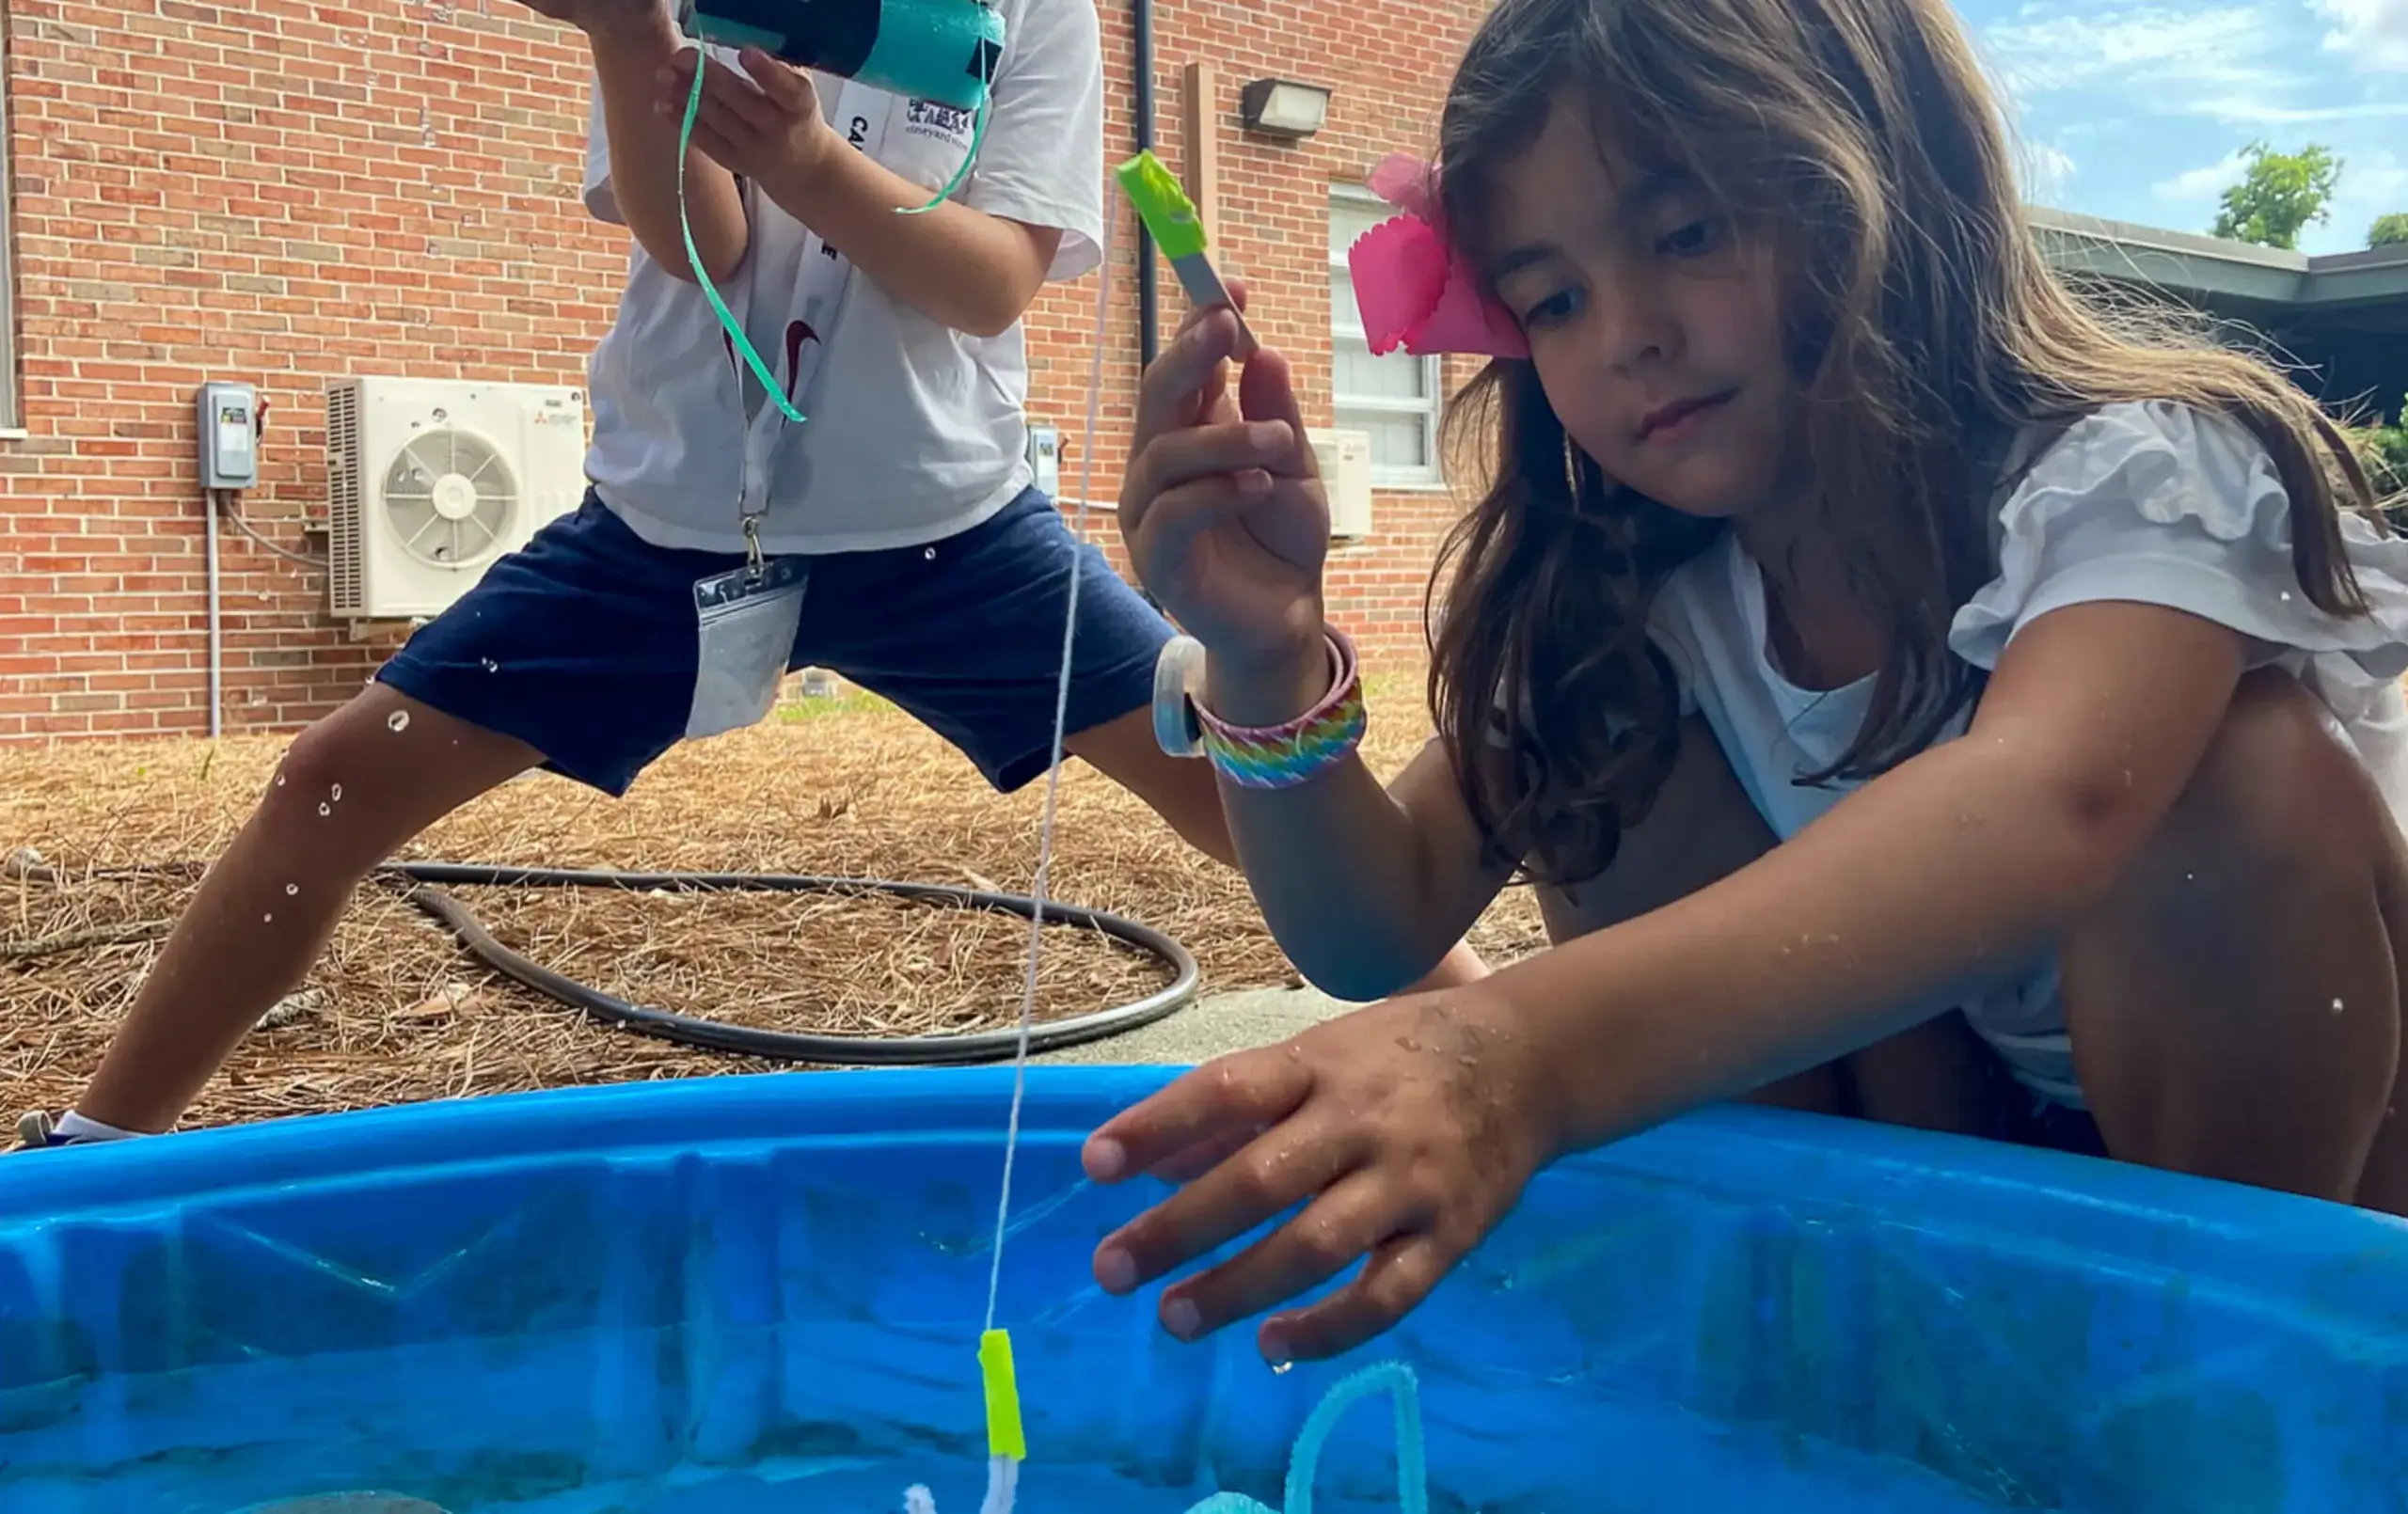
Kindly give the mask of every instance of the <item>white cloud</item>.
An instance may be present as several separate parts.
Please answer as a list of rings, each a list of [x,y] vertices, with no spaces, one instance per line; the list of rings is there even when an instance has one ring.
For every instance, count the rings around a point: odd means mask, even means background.
[[[2218,197],[2223,190],[2241,177],[2247,160],[2242,153],[2235,152],[2213,164],[2190,169],[2154,184],[2151,189],[2158,198],[2168,201],[2186,202],[2212,200]]]
[[[2408,210],[2408,161],[2388,148],[2342,153],[2343,166],[2329,220],[2302,241],[2307,250],[2322,252],[2353,250],[2362,247],[2374,220],[2384,214]]]
[[[2315,8],[2334,24],[2322,41],[2327,49],[2347,54],[2362,68],[2408,70],[2408,0],[2315,0]]]
[[[2079,171],[2076,160],[2061,147],[2052,142],[2031,142],[2020,145],[2019,152],[2023,196],[2027,202],[2051,206],[2061,205]]]
[[[2078,89],[2132,90],[2171,103],[2196,105],[2207,92],[2274,93],[2301,82],[2297,74],[2273,61],[2288,39],[2283,17],[2269,4],[2226,4],[2191,8],[2149,3],[2108,8],[2054,0],[2034,0],[2020,8],[2012,19],[1983,29],[1988,48],[2019,96]],[[2370,0],[2323,0],[2327,3],[2366,4]]]
[[[2265,101],[2201,101],[2190,113],[2235,124],[2249,125],[2292,125],[2408,118],[2408,100],[2368,101],[2348,104],[2305,107],[2283,107]]]

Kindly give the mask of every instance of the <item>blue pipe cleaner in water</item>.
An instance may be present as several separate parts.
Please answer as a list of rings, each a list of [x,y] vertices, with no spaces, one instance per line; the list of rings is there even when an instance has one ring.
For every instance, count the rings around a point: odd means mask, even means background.
[[[1285,1510],[1271,1510],[1256,1499],[1230,1492],[1217,1493],[1192,1506],[1187,1514],[1312,1514],[1314,1484],[1322,1449],[1339,1418],[1357,1401],[1386,1388],[1394,1397],[1399,1498],[1402,1514],[1428,1514],[1425,1454],[1417,1381],[1409,1367],[1401,1363],[1384,1363],[1363,1369],[1334,1385],[1309,1415],[1293,1446],[1284,1494]]]

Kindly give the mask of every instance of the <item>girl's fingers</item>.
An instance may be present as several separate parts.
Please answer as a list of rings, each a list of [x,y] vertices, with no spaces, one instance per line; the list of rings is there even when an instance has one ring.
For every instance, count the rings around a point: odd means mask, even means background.
[[[1230,295],[1230,308],[1241,313],[1245,309],[1247,295],[1244,281],[1233,276],[1224,276],[1224,287]],[[1218,306],[1200,306],[1191,305],[1181,319],[1178,331],[1182,334],[1222,308]]]
[[[1186,1184],[1201,1176],[1242,1149],[1254,1139],[1263,1133],[1263,1127],[1234,1127],[1220,1135],[1185,1149],[1151,1168],[1147,1175],[1159,1181],[1175,1185]]]
[[[1346,1175],[1298,1214],[1234,1258],[1164,1291],[1163,1306],[1166,1322],[1183,1306],[1196,1327],[1187,1333],[1205,1333],[1271,1309],[1320,1285],[1418,1221],[1393,1181],[1375,1167],[1364,1167]]]
[[[1276,1049],[1228,1055],[1186,1073],[1161,1091],[1108,1121],[1090,1136],[1083,1153],[1086,1174],[1096,1182],[1114,1183],[1151,1170],[1189,1148],[1221,1139],[1240,1128],[1259,1134],[1299,1109],[1313,1084],[1310,1070]]]
[[[1314,455],[1307,443],[1300,403],[1294,392],[1291,370],[1282,354],[1260,348],[1244,365],[1239,386],[1239,409],[1252,422],[1287,428],[1286,447],[1283,455],[1273,463],[1275,470],[1310,478],[1317,470]]]
[[[1157,497],[1185,484],[1249,469],[1267,471],[1285,462],[1293,453],[1293,434],[1284,423],[1234,421],[1194,425],[1157,434],[1133,459],[1129,471],[1130,493],[1135,498],[1149,502],[1139,516],[1150,513]]]
[[[1350,1351],[1386,1332],[1426,1301],[1460,1257],[1430,1232],[1422,1230],[1396,1235],[1374,1248],[1363,1270],[1344,1286],[1306,1308],[1267,1320],[1259,1333],[1259,1350],[1273,1364],[1327,1359]]]
[[[1195,439],[1211,432],[1228,432],[1244,438],[1244,425],[1225,422],[1222,426],[1176,431],[1157,438],[1137,454],[1125,475],[1119,515],[1122,535],[1134,550],[1138,543],[1191,539],[1197,531],[1261,501],[1277,481],[1255,451],[1275,458],[1277,450],[1259,442],[1252,449],[1223,436],[1218,441]]]
[[[1245,469],[1232,474],[1212,476],[1164,492],[1153,498],[1141,527],[1127,532],[1128,545],[1141,575],[1165,584],[1180,576],[1194,560],[1199,537],[1266,508],[1282,516],[1311,511],[1312,500],[1303,497],[1280,498],[1280,491],[1305,487],[1259,469]],[[1243,544],[1230,537],[1231,545],[1262,551],[1265,560],[1256,565],[1268,572],[1276,568],[1278,555],[1249,521]]]
[[[1139,447],[1154,436],[1185,424],[1196,413],[1196,402],[1216,365],[1228,359],[1236,349],[1239,323],[1226,311],[1208,311],[1163,349],[1142,380],[1135,419],[1135,432]]]
[[[1352,1171],[1360,1159],[1360,1145],[1328,1121],[1307,1117],[1283,1122],[1106,1239],[1097,1254],[1097,1280],[1109,1292],[1118,1293],[1144,1285],[1249,1232],[1323,1190]],[[1191,1338],[1202,1330],[1200,1313],[1182,1321],[1174,1296],[1164,1299],[1164,1325],[1177,1334]]]
[[[1192,419],[1194,424],[1226,424],[1242,420],[1231,381],[1231,365],[1225,362],[1212,365],[1196,397]]]

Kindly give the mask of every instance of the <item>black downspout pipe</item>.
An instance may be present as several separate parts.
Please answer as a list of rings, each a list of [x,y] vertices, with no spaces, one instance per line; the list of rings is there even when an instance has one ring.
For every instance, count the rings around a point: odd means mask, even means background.
[[[1142,151],[1154,146],[1152,0],[1133,0],[1133,71],[1134,89],[1133,110],[1135,149]],[[1141,220],[1138,224],[1136,247],[1141,375],[1158,355],[1158,283],[1152,238]]]

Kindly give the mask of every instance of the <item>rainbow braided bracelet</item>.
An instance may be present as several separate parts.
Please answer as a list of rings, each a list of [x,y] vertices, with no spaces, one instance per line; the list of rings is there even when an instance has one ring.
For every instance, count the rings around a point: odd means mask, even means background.
[[[1305,783],[1341,761],[1357,749],[1369,724],[1355,649],[1344,633],[1331,626],[1324,632],[1332,661],[1332,687],[1321,702],[1296,718],[1272,727],[1240,727],[1219,719],[1191,697],[1190,702],[1201,735],[1200,746],[1218,770],[1241,786],[1260,789],[1287,788]]]

